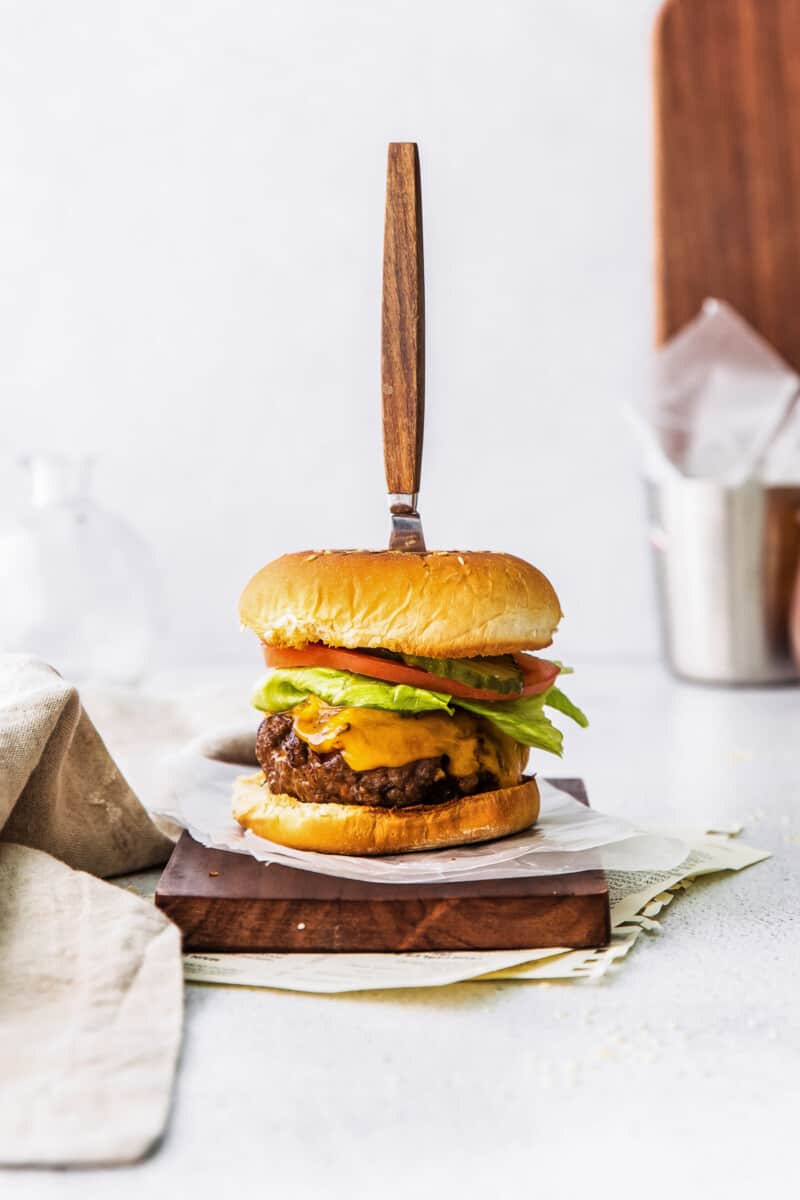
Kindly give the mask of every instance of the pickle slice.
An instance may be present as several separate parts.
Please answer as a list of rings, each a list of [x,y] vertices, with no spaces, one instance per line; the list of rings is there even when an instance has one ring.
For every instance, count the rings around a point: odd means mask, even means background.
[[[506,695],[519,694],[522,690],[522,674],[510,655],[484,658],[442,659],[402,654],[398,656],[408,666],[423,670],[440,677],[454,680],[474,688],[494,691]]]

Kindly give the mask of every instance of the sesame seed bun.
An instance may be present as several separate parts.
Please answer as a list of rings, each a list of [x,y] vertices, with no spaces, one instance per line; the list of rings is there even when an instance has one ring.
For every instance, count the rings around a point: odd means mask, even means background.
[[[312,642],[352,649],[382,649],[430,657],[472,657],[548,647],[561,616],[558,598],[547,578],[533,566],[513,555],[485,552],[438,552],[354,551],[309,551],[286,555],[267,565],[249,581],[240,599],[240,621],[270,646],[300,648]]]

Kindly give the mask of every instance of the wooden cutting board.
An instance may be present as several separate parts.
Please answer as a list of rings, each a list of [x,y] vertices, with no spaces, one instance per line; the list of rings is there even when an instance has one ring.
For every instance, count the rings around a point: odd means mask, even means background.
[[[207,849],[184,833],[158,883],[155,902],[182,930],[185,950],[345,952],[373,952],[560,947],[585,948],[607,944],[611,934],[608,890],[604,872],[594,871],[547,878],[487,880],[464,884],[396,885],[362,883],[273,865],[268,868],[249,856]],[[581,780],[562,779],[550,781],[583,802],[589,803]]]
[[[800,0],[668,0],[659,14],[654,43],[656,159],[657,338],[662,343],[696,315],[707,295],[728,301],[797,368],[800,361]]]

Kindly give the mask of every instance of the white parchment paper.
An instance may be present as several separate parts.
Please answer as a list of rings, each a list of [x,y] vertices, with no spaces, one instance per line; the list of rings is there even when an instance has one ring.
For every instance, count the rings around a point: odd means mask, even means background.
[[[626,871],[667,870],[678,865],[687,855],[688,845],[678,838],[645,831],[623,820],[585,807],[565,792],[540,779],[541,811],[537,825],[520,834],[479,845],[375,858],[325,854],[289,849],[243,830],[231,817],[231,792],[234,779],[248,769],[208,759],[201,753],[202,739],[165,761],[161,801],[155,813],[178,823],[204,846],[249,854],[265,864],[273,863],[344,878],[386,883],[416,883],[564,874],[592,869]]]

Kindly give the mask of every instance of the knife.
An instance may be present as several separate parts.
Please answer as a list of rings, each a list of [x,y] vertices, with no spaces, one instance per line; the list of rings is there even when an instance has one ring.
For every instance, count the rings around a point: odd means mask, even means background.
[[[382,416],[385,471],[391,519],[390,550],[425,552],[425,540],[417,507],[420,482],[424,417],[425,344],[423,248],[419,151],[416,143],[390,143],[388,149],[383,268],[382,317]]]

